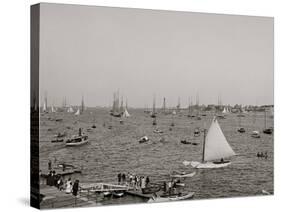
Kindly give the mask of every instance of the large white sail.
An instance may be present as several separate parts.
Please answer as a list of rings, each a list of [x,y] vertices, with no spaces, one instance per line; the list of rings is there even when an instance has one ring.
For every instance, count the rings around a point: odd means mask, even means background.
[[[234,156],[235,154],[231,147],[228,143],[222,131],[216,118],[214,118],[209,129],[205,139],[205,148],[204,161],[218,160],[219,159]]]
[[[224,109],[222,113],[227,113],[227,111],[225,107],[224,108]]]

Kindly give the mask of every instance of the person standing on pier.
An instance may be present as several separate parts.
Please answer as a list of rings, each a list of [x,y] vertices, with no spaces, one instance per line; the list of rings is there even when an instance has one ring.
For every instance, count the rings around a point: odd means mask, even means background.
[[[72,192],[73,195],[76,196],[77,196],[79,187],[79,180],[76,180],[73,185]]]
[[[66,182],[66,186],[65,193],[70,194],[72,190],[72,182],[70,177]]]
[[[146,178],[146,186],[149,184],[150,180],[148,176]]]
[[[51,171],[52,169],[52,161],[50,159],[48,162],[48,170]]]
[[[171,194],[172,186],[172,182],[170,180],[168,183],[168,190],[169,194]]]
[[[143,193],[145,188],[146,188],[145,183],[145,179],[142,175],[141,180],[141,187]]]
[[[122,179],[123,185],[126,181],[126,176],[124,172],[122,175]]]
[[[122,183],[121,182],[121,173],[118,173],[117,177],[118,179],[118,184]]]

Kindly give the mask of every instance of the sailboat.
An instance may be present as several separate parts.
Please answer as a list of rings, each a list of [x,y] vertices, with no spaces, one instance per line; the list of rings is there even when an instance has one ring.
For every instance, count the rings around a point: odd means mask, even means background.
[[[235,155],[235,153],[227,141],[221,129],[216,117],[215,116],[208,131],[206,135],[206,130],[204,130],[204,139],[202,156],[202,160],[201,162],[193,161],[189,162],[187,161],[183,161],[184,165],[190,165],[195,168],[220,168],[225,167],[231,164],[231,162],[229,161],[225,161],[224,158],[228,158]]]
[[[153,102],[153,106],[152,111],[150,116],[152,117],[150,118],[156,118],[156,110],[155,106],[156,108],[155,103],[156,105],[155,101],[155,97],[154,95]]]
[[[126,107],[123,113],[122,117],[126,117],[124,118],[130,117],[130,113],[129,115],[128,111]]]
[[[222,112],[224,114],[228,113],[226,108],[225,106]]]
[[[267,124],[266,126],[267,122],[267,118],[266,109],[264,111],[264,128],[263,133],[266,134],[272,134],[273,132],[273,128],[267,128]]]
[[[73,113],[74,111],[72,107],[70,106],[67,111],[69,113]]]
[[[80,109],[78,108],[75,114],[76,115],[80,115]]]
[[[44,100],[43,107],[43,112],[47,112],[47,106],[45,101]]]
[[[57,112],[54,106],[51,107],[51,112],[53,113]]]
[[[114,116],[115,117],[121,117],[122,114],[121,114],[119,106],[119,92],[115,93],[113,95],[113,104],[112,109],[110,113],[110,115]]]
[[[239,120],[239,127],[237,131],[241,133],[245,133],[246,132],[245,128],[241,127],[241,116],[238,116]]]

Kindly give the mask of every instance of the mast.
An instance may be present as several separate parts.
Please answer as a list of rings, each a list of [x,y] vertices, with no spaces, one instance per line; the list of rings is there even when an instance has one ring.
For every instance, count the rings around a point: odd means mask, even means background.
[[[163,111],[165,114],[166,110],[166,100],[164,96],[163,103]]]
[[[266,108],[264,111],[264,127],[266,130]]]
[[[82,95],[81,109],[81,112],[85,111],[84,110],[84,96]]]
[[[203,134],[204,132],[203,139],[203,150],[202,159],[202,163],[204,163],[205,157],[204,159],[205,153],[205,147],[206,133],[206,129],[204,128]]]

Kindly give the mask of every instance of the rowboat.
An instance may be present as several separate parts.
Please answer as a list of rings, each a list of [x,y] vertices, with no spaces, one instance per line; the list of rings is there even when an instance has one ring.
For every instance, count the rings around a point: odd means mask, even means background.
[[[192,177],[196,174],[195,170],[194,172],[189,173],[185,174],[187,173],[176,174],[172,174],[171,177],[174,178],[183,178]]]
[[[151,197],[148,202],[149,203],[160,202],[175,201],[181,200],[185,200],[193,198],[193,197],[195,193],[194,192],[190,192],[188,193],[183,195],[183,194],[176,195],[167,197]]]
[[[116,192],[116,191],[112,193],[113,196],[117,198],[119,198],[123,196],[124,196],[124,192]]]

